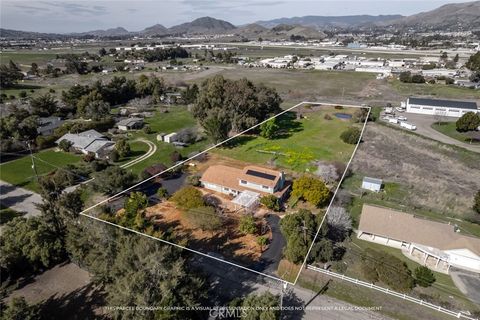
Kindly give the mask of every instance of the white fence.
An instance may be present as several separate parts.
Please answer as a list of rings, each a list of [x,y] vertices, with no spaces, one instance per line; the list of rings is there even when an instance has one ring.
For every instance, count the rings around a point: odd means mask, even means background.
[[[471,320],[479,320],[469,316],[461,312],[455,312],[445,308],[428,302],[420,299],[415,298],[405,294],[401,293],[366,282],[327,270],[310,265],[305,266],[307,269],[326,274],[326,275],[350,282],[359,285],[373,289],[387,294],[398,297],[403,299],[435,310],[454,317],[459,318]]]

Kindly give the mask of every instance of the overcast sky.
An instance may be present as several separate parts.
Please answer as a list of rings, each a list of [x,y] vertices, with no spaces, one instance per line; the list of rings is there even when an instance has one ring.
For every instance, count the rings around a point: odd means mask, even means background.
[[[387,14],[398,14],[407,15],[430,10],[447,3],[458,2],[466,2],[453,0],[385,0],[367,1],[361,0],[339,1],[325,1],[321,0],[311,1],[277,0],[181,0],[139,1],[135,0],[125,1],[121,0],[111,1],[27,1],[20,0],[10,1],[1,0],[0,24],[2,28],[30,31],[63,33],[88,31],[98,29],[103,29],[121,26],[130,31],[137,31],[158,23],[168,27],[205,16],[226,20],[236,25],[277,18],[310,15],[319,15],[332,16],[366,14],[374,15]]]

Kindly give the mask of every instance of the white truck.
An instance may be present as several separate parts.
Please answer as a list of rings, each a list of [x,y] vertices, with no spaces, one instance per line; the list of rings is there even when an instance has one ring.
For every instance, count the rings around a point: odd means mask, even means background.
[[[416,130],[416,126],[413,124],[412,124],[405,122],[400,122],[400,126],[409,130]]]
[[[388,118],[388,122],[390,123],[397,124],[398,123],[398,119],[396,118]]]

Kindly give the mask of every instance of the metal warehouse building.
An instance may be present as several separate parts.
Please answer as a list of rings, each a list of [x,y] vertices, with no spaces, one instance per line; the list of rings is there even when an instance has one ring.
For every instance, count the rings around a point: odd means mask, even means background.
[[[465,101],[449,100],[433,99],[423,98],[419,98],[409,97],[406,102],[401,104],[406,108],[406,112],[412,113],[432,115],[439,115],[453,117],[460,117],[464,114],[468,112],[476,112],[480,113],[476,102]]]

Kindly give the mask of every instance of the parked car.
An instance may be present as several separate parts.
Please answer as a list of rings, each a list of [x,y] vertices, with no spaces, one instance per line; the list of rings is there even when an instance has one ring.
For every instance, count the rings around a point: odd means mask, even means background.
[[[403,116],[398,116],[397,119],[401,121],[406,121],[407,119],[407,117]]]

